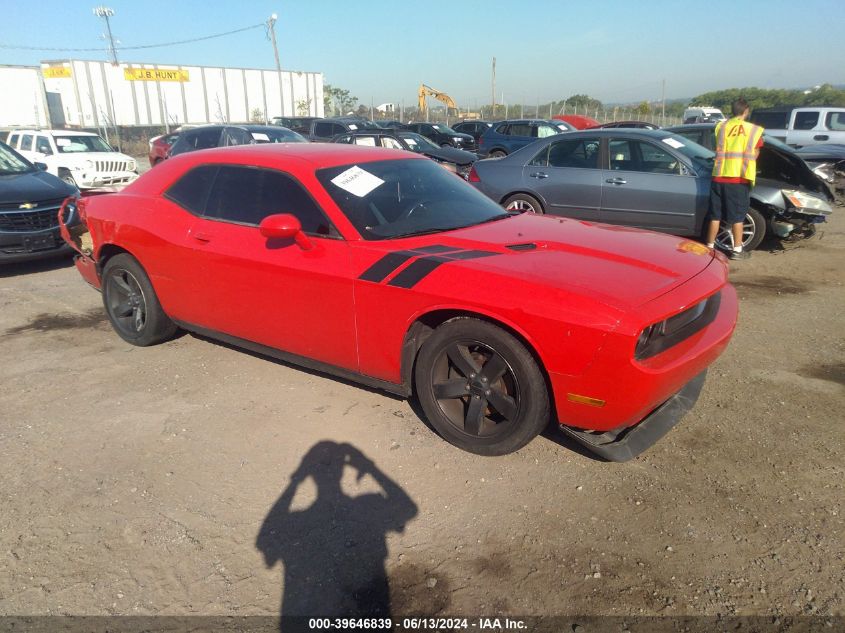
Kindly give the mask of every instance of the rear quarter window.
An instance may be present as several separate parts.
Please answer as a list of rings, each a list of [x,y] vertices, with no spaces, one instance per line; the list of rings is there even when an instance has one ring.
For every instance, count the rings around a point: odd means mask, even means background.
[[[767,129],[787,129],[789,117],[789,112],[754,112],[750,118],[751,122],[761,126]]]
[[[165,192],[164,196],[195,215],[202,215],[204,211],[210,190],[219,167],[215,165],[206,165],[197,167],[187,172],[180,178]]]

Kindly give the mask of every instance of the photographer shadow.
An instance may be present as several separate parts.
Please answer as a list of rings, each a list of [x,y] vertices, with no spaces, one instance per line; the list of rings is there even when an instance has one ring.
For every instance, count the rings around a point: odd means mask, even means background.
[[[284,567],[280,630],[307,630],[307,617],[366,617],[385,618],[391,615],[389,584],[385,567],[388,531],[402,532],[405,526],[417,513],[417,506],[401,487],[381,471],[353,445],[322,441],[312,447],[291,477],[290,482],[266,517],[257,537],[256,545],[269,569],[281,560]],[[382,491],[351,497],[344,493],[341,483],[346,466],[356,469],[358,482],[367,474],[377,483]],[[292,510],[291,505],[299,487],[310,476],[318,488],[316,500],[306,510]]]

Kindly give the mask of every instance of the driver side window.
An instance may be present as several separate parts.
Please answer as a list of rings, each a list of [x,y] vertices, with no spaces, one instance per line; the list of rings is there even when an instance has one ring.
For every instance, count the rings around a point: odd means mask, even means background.
[[[305,233],[320,236],[336,236],[337,232],[317,205],[295,179],[279,171],[242,166],[225,165],[220,167],[208,197],[204,215],[208,218],[256,226],[266,217],[270,215],[286,213],[294,215],[300,222]]]

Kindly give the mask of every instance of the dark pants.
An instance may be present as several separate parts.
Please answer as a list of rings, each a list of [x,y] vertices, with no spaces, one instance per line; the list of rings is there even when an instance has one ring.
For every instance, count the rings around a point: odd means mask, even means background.
[[[730,225],[743,222],[750,205],[750,194],[751,188],[750,183],[722,183],[713,181],[711,185],[709,212],[708,219],[722,221]]]

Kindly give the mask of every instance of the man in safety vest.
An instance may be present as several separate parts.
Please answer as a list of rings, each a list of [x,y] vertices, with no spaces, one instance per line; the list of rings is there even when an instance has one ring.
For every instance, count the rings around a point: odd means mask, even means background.
[[[744,121],[749,113],[749,105],[742,97],[732,103],[732,118],[718,124],[715,129],[716,141],[716,155],[712,175],[709,215],[709,223],[707,233],[707,246],[713,249],[721,221],[730,225],[733,239],[733,247],[729,254],[730,259],[747,259],[751,254],[743,250],[743,222],[750,205],[750,192],[756,180],[756,162],[759,150],[763,143],[763,128]]]

